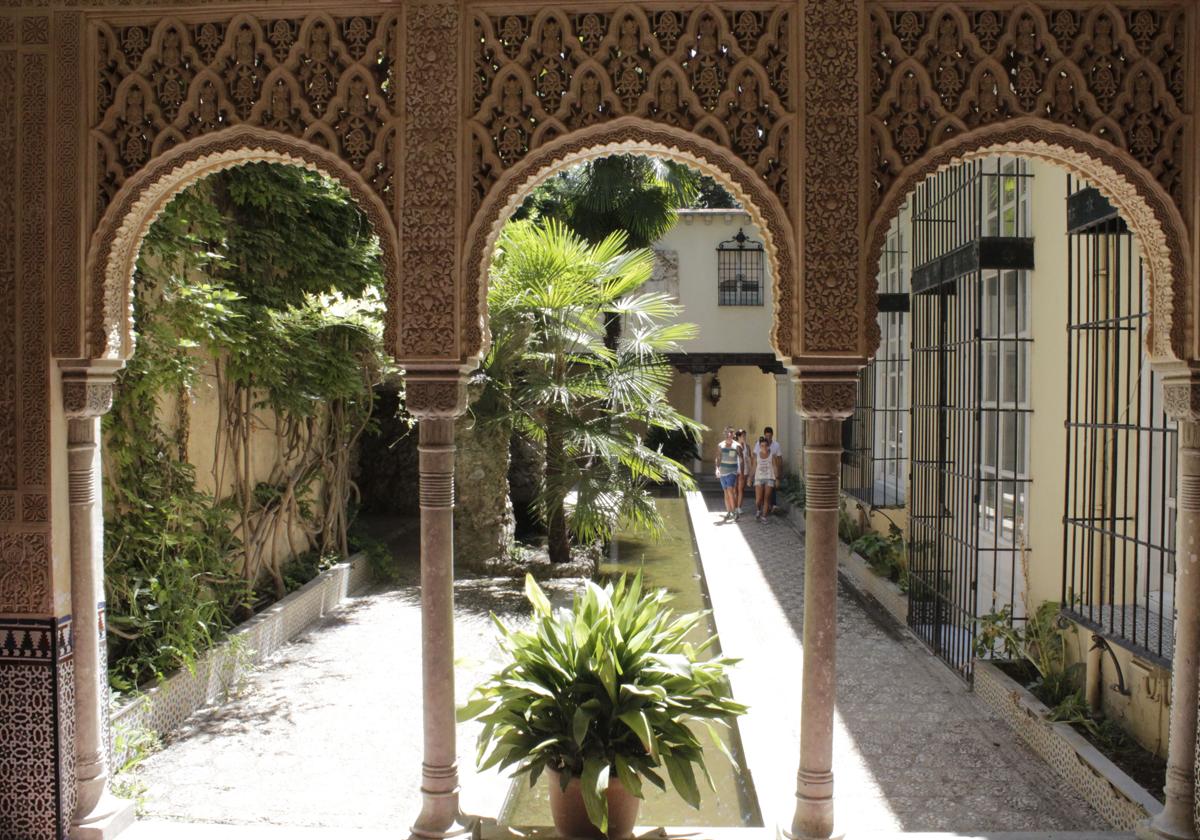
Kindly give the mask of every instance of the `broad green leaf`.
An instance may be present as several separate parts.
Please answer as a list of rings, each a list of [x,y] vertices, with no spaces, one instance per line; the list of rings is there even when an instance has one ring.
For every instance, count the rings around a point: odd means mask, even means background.
[[[607,832],[608,824],[608,812],[605,791],[607,780],[608,765],[599,758],[587,758],[584,762],[583,770],[581,776],[581,789],[585,805],[590,821],[603,832]]]

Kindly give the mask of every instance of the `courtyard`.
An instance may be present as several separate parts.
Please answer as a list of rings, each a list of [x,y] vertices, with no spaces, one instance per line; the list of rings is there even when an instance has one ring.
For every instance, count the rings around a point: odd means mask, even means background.
[[[249,677],[236,700],[199,712],[134,774],[144,788],[144,820],[162,832],[189,823],[261,828],[341,829],[371,838],[407,820],[420,806],[418,768],[394,760],[419,748],[420,663],[414,658],[382,653],[380,639],[414,639],[419,635],[420,613],[415,557],[407,557],[407,580],[357,597],[317,624]],[[1068,788],[911,635],[875,603],[842,584],[838,593],[839,676],[834,770],[839,783],[852,793],[838,813],[839,825],[853,837],[884,837],[894,833],[952,832],[960,836],[1020,832],[1085,832],[1079,836],[1110,836],[1101,817]],[[778,723],[795,718],[800,670],[780,664],[801,661],[803,614],[802,536],[793,521],[719,523],[717,497],[694,492],[686,501],[724,653],[743,658],[732,674],[734,695],[752,708],[740,722],[740,734],[763,823],[770,827],[788,819],[789,785],[800,729]],[[456,689],[460,704],[500,657],[490,611],[509,621],[529,619],[519,579],[460,577],[455,583]],[[458,763],[466,813],[501,814],[513,783],[503,773],[475,771],[475,722],[460,726]],[[582,582],[569,579],[544,583],[553,600],[562,603]],[[283,777],[272,768],[293,768]]]

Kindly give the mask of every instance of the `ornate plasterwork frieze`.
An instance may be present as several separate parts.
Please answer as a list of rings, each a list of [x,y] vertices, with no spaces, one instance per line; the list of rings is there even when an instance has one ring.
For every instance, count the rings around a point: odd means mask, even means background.
[[[401,328],[398,353],[404,359],[458,358],[458,299],[456,286],[459,250],[459,208],[456,200],[459,168],[458,115],[459,90],[457,64],[461,17],[457,4],[422,2],[405,7],[404,72],[404,136],[402,206],[400,213],[402,286],[399,299]]]
[[[345,15],[295,11],[280,7],[253,13],[212,13],[202,16],[145,18],[146,23],[97,21],[91,52],[95,62],[97,115],[91,133],[97,178],[93,218],[97,220],[123,184],[158,155],[186,141],[238,125],[248,125],[309,141],[345,160],[390,205],[394,187],[392,156],[398,124],[395,99],[397,83],[394,64],[397,13]]]
[[[1124,152],[1152,174],[1180,208],[1184,202],[1187,37],[1185,7],[1179,3],[1123,7],[1108,2],[1065,5],[1014,3],[1009,9],[992,4],[946,4],[936,7],[874,6],[868,17],[871,56],[869,124],[876,204],[902,170],[948,140],[975,128],[1024,116],[1034,116],[1086,132]]]
[[[878,340],[862,332],[876,329],[873,313],[863,316],[863,306],[873,306],[873,299],[865,302],[858,283],[848,280],[859,276],[858,252],[861,228],[859,187],[860,155],[857,141],[860,126],[858,69],[860,12],[858,4],[841,0],[810,0],[805,10],[804,167],[804,204],[803,225],[804,273],[801,310],[804,316],[798,350],[803,355],[829,353],[866,356],[867,344]]]
[[[341,182],[366,216],[380,240],[388,306],[385,322],[385,341],[396,335],[398,258],[394,228],[382,200],[352,167],[317,145],[259,128],[242,125],[184,144],[162,154],[125,184],[94,234],[89,254],[88,270],[90,287],[88,325],[90,357],[94,359],[125,359],[133,350],[131,330],[131,286],[134,268],[143,237],[171,197],[207,175],[248,162],[268,162],[299,166],[324,173]]]
[[[871,179],[871,238],[864,269],[869,283],[887,222],[914,184],[936,169],[973,154],[1001,151],[1042,157],[1088,179],[1115,204],[1140,240],[1149,268],[1152,304],[1148,347],[1155,360],[1184,359],[1189,355],[1192,320],[1187,260],[1190,199],[1186,176],[1188,118],[1195,82],[1187,79],[1189,44],[1186,3],[1126,6],[1114,4],[946,4],[939,6],[892,4],[871,6],[868,23],[870,83],[867,124]]]

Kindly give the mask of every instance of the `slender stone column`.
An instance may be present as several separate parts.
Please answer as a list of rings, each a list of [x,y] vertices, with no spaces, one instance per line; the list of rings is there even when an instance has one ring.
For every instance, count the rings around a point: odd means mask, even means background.
[[[75,654],[75,746],[77,785],[77,803],[70,830],[71,840],[101,840],[115,836],[134,822],[134,804],[111,796],[107,789],[109,777],[107,740],[108,686],[105,648],[103,586],[103,522],[100,498],[101,477],[98,446],[100,418],[111,406],[114,366],[64,370],[63,390],[68,436],[68,478],[70,515],[71,589]]]
[[[1167,413],[1178,421],[1178,470],[1175,593],[1175,643],[1172,661],[1172,690],[1164,809],[1137,831],[1139,837],[1156,840],[1195,840],[1198,685],[1200,667],[1200,383],[1168,381],[1164,386],[1164,400]]]
[[[774,423],[774,437],[783,450],[783,468],[784,474],[798,472],[797,465],[793,459],[794,453],[800,450],[796,441],[791,435],[791,416],[794,412],[795,399],[789,399],[790,383],[790,377],[786,374],[773,374],[776,382],[776,417]]]
[[[703,380],[704,374],[700,373],[693,373],[694,385],[694,406],[693,419],[698,423],[703,423],[703,401],[704,397],[703,388]],[[698,476],[702,474],[703,470],[705,454],[704,452],[700,452],[698,457],[694,459],[693,466],[693,473]]]
[[[854,380],[837,379],[809,381],[800,379],[797,406],[805,421],[805,447],[806,513],[800,761],[797,777],[796,804],[792,825],[784,834],[795,840],[826,840],[835,836],[832,765],[834,712],[836,699],[835,664],[837,577],[837,529],[842,421],[852,410],[856,392]]]
[[[455,416],[462,411],[465,402],[461,380],[412,377],[407,388],[407,407],[419,420],[419,474],[422,635],[423,719],[422,809],[411,831],[417,838],[443,838],[464,833],[468,829],[459,809],[454,680],[453,525],[455,448],[454,443]]]

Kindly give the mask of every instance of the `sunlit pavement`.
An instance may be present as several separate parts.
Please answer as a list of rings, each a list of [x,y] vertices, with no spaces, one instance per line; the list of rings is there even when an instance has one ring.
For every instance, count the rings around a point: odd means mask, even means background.
[[[140,822],[121,836],[121,840],[394,840],[406,837],[408,832],[400,830],[350,830],[326,828],[300,828],[281,826],[256,826],[174,822],[159,820],[149,820]],[[874,832],[849,834],[844,840],[1096,840],[1102,836],[1106,840],[1126,840],[1134,835],[1122,833],[1103,834],[1093,831],[1078,832],[914,833]],[[654,829],[638,835],[639,840],[762,840],[776,837],[772,829],[688,829],[673,832]],[[552,833],[542,830],[519,835],[505,832],[503,837],[550,838]]]
[[[892,832],[962,831],[964,837],[992,837],[979,831],[1079,831],[1079,837],[1108,836],[1104,820],[1020,743],[1003,722],[991,716],[964,685],[888,616],[874,614],[839,584],[834,775],[837,827],[853,838],[893,836]],[[722,523],[723,504],[717,494],[690,493],[688,503],[724,653],[743,658],[730,679],[736,699],[751,706],[740,727],[747,759],[767,826],[790,826],[798,761],[803,587],[803,538],[783,516],[762,524],[746,513],[738,523]],[[1053,836],[1038,833],[1008,836],[1026,838]]]

